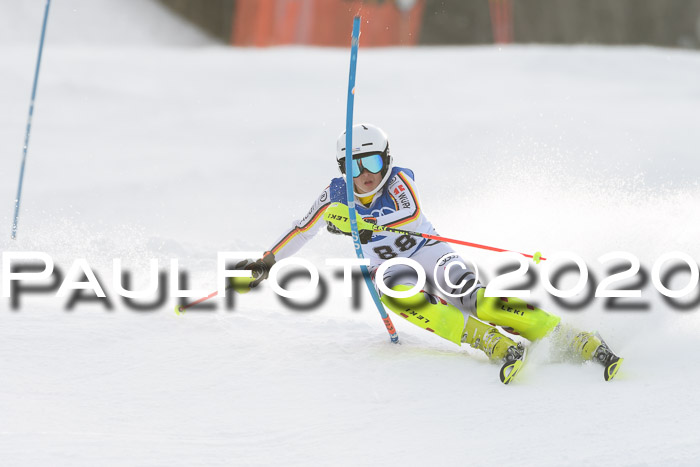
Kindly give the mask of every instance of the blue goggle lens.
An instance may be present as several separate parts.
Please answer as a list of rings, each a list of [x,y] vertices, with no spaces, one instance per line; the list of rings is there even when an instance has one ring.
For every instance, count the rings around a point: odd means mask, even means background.
[[[361,158],[352,160],[352,174],[353,178],[359,177],[363,169],[365,169],[374,174],[379,173],[383,169],[384,163],[383,159],[381,154],[372,154],[374,155],[365,156]]]

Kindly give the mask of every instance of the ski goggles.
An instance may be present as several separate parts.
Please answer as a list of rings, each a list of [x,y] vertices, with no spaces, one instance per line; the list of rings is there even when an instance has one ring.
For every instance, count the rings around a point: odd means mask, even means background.
[[[377,153],[375,154],[364,155],[358,158],[353,158],[351,162],[352,172],[353,178],[359,177],[363,170],[366,170],[373,174],[379,173],[384,167],[384,159],[381,154]],[[345,174],[345,158],[342,158],[339,162],[340,169],[343,174]]]

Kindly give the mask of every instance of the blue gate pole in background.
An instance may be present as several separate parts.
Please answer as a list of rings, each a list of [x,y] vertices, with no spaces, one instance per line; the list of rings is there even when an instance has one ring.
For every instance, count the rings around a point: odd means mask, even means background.
[[[35,100],[40,67],[42,55],[50,4],[50,0],[47,0],[45,10],[38,55],[35,71],[28,118],[26,129],[25,140],[23,148],[23,154],[20,171],[17,195],[15,201],[14,217],[12,227],[12,240],[16,239],[18,223],[20,203],[28,148]]]

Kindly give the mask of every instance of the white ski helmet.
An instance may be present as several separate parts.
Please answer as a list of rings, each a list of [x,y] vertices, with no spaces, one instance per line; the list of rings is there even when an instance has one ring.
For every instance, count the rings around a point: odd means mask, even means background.
[[[353,159],[358,159],[373,154],[377,154],[381,155],[383,163],[381,174],[383,178],[375,189],[367,193],[359,193],[355,192],[355,195],[364,197],[373,195],[382,188],[387,181],[391,173],[393,166],[393,159],[390,154],[388,138],[387,134],[381,129],[371,124],[363,123],[353,125],[352,138],[352,155]],[[343,175],[345,175],[346,137],[346,132],[344,131],[338,136],[336,147],[336,159],[339,169]],[[348,177],[345,177],[347,184]]]

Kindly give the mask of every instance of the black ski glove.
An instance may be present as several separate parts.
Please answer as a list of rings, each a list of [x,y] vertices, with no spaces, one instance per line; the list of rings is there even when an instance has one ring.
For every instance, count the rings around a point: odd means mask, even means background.
[[[369,242],[372,237],[373,231],[368,229],[359,229],[359,235],[361,244],[365,244]],[[344,232],[331,222],[327,221],[327,229],[330,233],[335,234],[340,234],[350,236],[352,235],[351,232]],[[367,222],[376,224],[376,218],[372,217],[368,217],[363,219]]]
[[[239,293],[245,293],[258,286],[263,280],[268,278],[270,269],[276,263],[273,252],[266,252],[263,257],[257,260],[247,259],[238,262],[233,268],[237,270],[251,270],[253,278],[247,278],[233,277],[229,278],[232,287]]]

